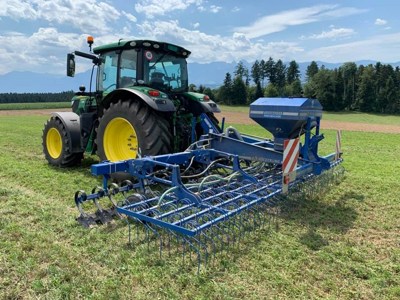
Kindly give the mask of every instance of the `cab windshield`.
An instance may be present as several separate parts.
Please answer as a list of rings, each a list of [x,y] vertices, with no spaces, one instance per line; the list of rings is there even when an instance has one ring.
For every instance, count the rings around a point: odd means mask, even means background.
[[[143,79],[146,84],[155,89],[167,92],[182,92],[186,91],[188,86],[187,65],[185,58],[177,57],[166,53],[162,53],[149,50],[145,50],[144,53],[144,74]]]

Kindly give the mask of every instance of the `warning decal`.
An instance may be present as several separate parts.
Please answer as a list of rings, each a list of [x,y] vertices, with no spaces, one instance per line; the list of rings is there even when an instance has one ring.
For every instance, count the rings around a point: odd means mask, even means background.
[[[299,138],[295,138],[297,139],[285,140],[284,143],[283,161],[282,166],[282,193],[287,193],[288,189],[289,183],[296,179],[296,171],[299,154]]]

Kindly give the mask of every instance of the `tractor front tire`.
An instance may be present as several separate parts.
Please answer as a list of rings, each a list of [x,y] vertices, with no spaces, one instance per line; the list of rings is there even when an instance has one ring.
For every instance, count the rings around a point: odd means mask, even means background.
[[[111,103],[109,108],[105,110],[98,127],[96,140],[97,146],[97,153],[101,160],[108,160],[113,162],[123,160],[134,159],[141,156],[150,155],[154,155],[170,153],[172,148],[172,136],[169,123],[167,119],[159,114],[147,105],[137,100],[120,100],[115,103]],[[111,176],[118,181],[129,178],[126,173],[125,176],[115,176]]]
[[[71,142],[68,134],[62,122],[58,118],[51,117],[47,122],[43,130],[42,142],[43,150],[46,159],[50,165],[61,167],[69,167],[74,166],[80,163],[83,157],[83,152],[75,153],[71,153]]]

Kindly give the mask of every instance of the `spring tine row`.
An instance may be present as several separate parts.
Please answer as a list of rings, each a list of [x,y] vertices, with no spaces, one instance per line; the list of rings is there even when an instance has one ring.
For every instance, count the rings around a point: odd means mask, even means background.
[[[334,168],[318,176],[311,177],[306,181],[294,186],[290,195],[277,194],[270,198],[246,209],[242,213],[229,217],[222,221],[214,224],[192,236],[188,236],[169,229],[156,225],[152,227],[157,234],[164,237],[160,245],[160,256],[162,245],[168,252],[168,256],[171,256],[171,248],[175,247],[181,254],[182,263],[197,266],[197,272],[200,272],[200,265],[215,264],[217,253],[224,253],[230,255],[228,249],[240,247],[243,245],[242,241],[250,234],[258,230],[269,230],[274,223],[279,212],[280,203],[284,203],[291,199],[305,199],[316,196],[325,190],[331,185],[337,183],[344,174],[344,168]],[[237,201],[229,203],[229,197],[236,197],[240,189],[249,196],[252,193],[259,193],[263,197],[267,197],[274,189],[261,189],[261,186],[256,184],[245,188],[235,185],[230,185],[225,188],[229,191],[222,195],[223,186],[212,189],[207,189],[201,192],[204,202],[208,203],[213,202],[214,206],[218,207],[218,205],[224,207],[223,203],[228,203],[224,208],[228,207],[233,210],[239,208],[246,203],[246,200],[240,201],[240,196]],[[188,222],[188,226],[196,228],[203,222],[207,222],[216,217],[212,212],[201,215],[201,211],[192,208],[191,212],[185,215],[185,210],[180,211],[177,218],[181,218],[193,216],[192,221]],[[183,205],[176,201],[171,205],[166,205],[162,208],[166,211],[178,211]],[[224,199],[227,193],[230,196]]]

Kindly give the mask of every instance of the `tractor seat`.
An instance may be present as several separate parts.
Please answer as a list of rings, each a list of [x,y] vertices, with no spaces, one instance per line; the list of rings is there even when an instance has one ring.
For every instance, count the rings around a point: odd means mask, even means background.
[[[120,83],[120,87],[123,88],[127,87],[135,85],[134,84],[134,79],[132,77],[124,76],[122,77],[121,78]]]
[[[164,79],[163,81],[164,74],[160,72],[153,72],[151,75],[150,85],[154,88],[159,89],[163,89],[165,88]]]

